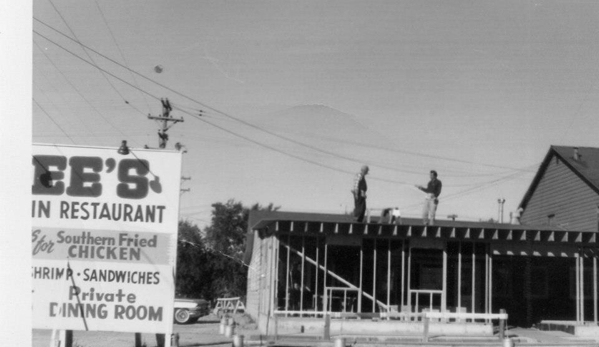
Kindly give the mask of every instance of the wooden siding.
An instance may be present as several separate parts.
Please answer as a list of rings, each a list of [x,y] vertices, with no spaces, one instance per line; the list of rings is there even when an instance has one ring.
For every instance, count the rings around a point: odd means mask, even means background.
[[[598,231],[598,226],[596,209],[599,202],[599,195],[594,191],[559,159],[553,156],[527,205],[522,217],[522,224],[539,225],[549,225],[549,215],[554,214],[555,216],[552,224],[567,230]]]
[[[253,247],[253,251],[248,271],[246,302],[246,312],[253,317],[257,317],[258,315],[260,304],[259,305],[260,295],[260,275],[262,271],[262,239],[258,238],[258,233],[254,230]]]

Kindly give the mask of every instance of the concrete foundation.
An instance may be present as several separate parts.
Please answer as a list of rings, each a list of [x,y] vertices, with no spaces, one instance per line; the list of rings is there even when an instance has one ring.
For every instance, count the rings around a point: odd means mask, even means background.
[[[579,337],[584,337],[599,340],[599,326],[593,322],[588,322],[582,323],[574,321],[542,321],[539,325],[539,330],[552,331],[562,331],[573,335]]]
[[[424,332],[424,322],[418,321],[382,320],[360,319],[330,319],[330,336],[422,336]],[[325,322],[323,318],[277,317],[276,319],[270,318],[267,332],[266,328],[267,318],[262,316],[259,320],[259,329],[262,334],[273,335],[291,335],[324,336],[325,328]],[[493,324],[475,323],[453,323],[429,322],[429,336],[493,336]]]

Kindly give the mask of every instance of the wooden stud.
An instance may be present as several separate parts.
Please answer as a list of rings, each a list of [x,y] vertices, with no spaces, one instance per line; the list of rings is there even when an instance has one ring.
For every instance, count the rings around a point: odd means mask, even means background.
[[[360,280],[359,286],[358,305],[358,312],[361,312],[362,304],[362,296],[363,288],[362,290],[363,270],[363,243],[360,247],[360,265],[359,282]]]
[[[593,312],[594,322],[596,326],[598,321],[597,312],[597,295],[598,297],[597,288],[597,260],[596,256],[593,256]]]
[[[390,296],[391,268],[391,240],[389,237],[388,242],[388,259],[387,278],[387,305],[389,308],[390,302]]]
[[[290,267],[289,269],[290,263],[290,235],[287,235],[288,239],[287,240],[287,244],[285,245],[287,249],[286,270],[286,274],[285,299],[286,297],[285,304],[285,310],[288,311],[289,309],[289,300],[290,296],[289,287]]]
[[[475,255],[475,249],[476,243],[472,242],[473,247],[472,248],[472,284],[471,293],[472,298],[471,302],[472,306],[472,313],[475,313],[475,292],[476,294],[475,287],[475,279],[476,279],[475,275],[476,271],[475,270],[476,266]]]
[[[373,271],[372,269],[373,277],[372,297],[373,296],[372,312],[375,312],[376,303],[377,299],[376,294],[376,274],[377,254],[377,240],[375,237],[374,241],[373,260]]]
[[[461,282],[462,270],[462,241],[459,241],[458,260],[458,282],[457,280],[458,286],[458,291],[457,289],[458,295],[458,307],[462,308],[461,307],[461,296],[462,298],[461,291],[461,286],[462,280]]]
[[[405,246],[406,240],[402,240],[402,250],[401,271],[401,306],[403,309],[404,303],[404,296],[405,296],[404,292],[405,282],[404,284],[405,272],[405,266],[406,268],[405,259]]]
[[[581,273],[580,277],[581,283],[580,282],[581,300],[581,319],[583,323],[585,319],[584,310],[584,260],[584,253],[582,252],[580,259],[581,264],[580,269],[580,273]]]
[[[447,249],[447,242],[444,242],[443,253],[442,283],[442,287],[443,289],[441,301],[442,301],[441,306],[441,312],[446,312],[447,296],[447,271],[448,263],[447,265],[448,260]]]

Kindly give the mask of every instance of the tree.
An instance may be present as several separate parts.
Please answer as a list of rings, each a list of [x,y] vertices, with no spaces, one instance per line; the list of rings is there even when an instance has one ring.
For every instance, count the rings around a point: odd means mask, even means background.
[[[208,264],[210,257],[207,251],[201,236],[200,230],[196,225],[192,225],[189,221],[180,221],[178,231],[177,273],[176,290],[177,296],[186,297],[199,297],[210,298],[209,286],[207,284],[212,276],[210,267],[205,265]]]
[[[186,297],[201,297],[211,300],[221,297],[244,297],[246,293],[248,267],[243,262],[243,257],[245,250],[245,239],[248,226],[250,210],[259,210],[276,211],[281,207],[275,207],[272,203],[264,207],[256,203],[248,208],[233,200],[229,200],[225,203],[213,203],[211,226],[206,227],[204,237],[198,227],[187,221],[180,221],[178,239],[177,272],[177,279],[176,290],[178,295]]]
[[[226,297],[245,296],[246,292],[248,267],[243,262],[243,257],[245,250],[245,241],[248,224],[250,210],[265,210],[276,211],[280,207],[275,207],[272,203],[265,207],[255,204],[249,208],[243,207],[242,203],[232,200],[228,200],[225,204],[219,203],[212,204],[213,210],[212,224],[206,228],[206,243],[210,249],[214,252],[214,257],[211,262],[213,270],[220,275],[214,277],[210,289],[220,297]]]

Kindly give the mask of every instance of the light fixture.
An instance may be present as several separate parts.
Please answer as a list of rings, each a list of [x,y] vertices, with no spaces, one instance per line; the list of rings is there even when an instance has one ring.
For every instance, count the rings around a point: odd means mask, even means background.
[[[130,151],[127,145],[127,141],[125,140],[123,140],[121,145],[117,152],[122,155],[128,155]]]

